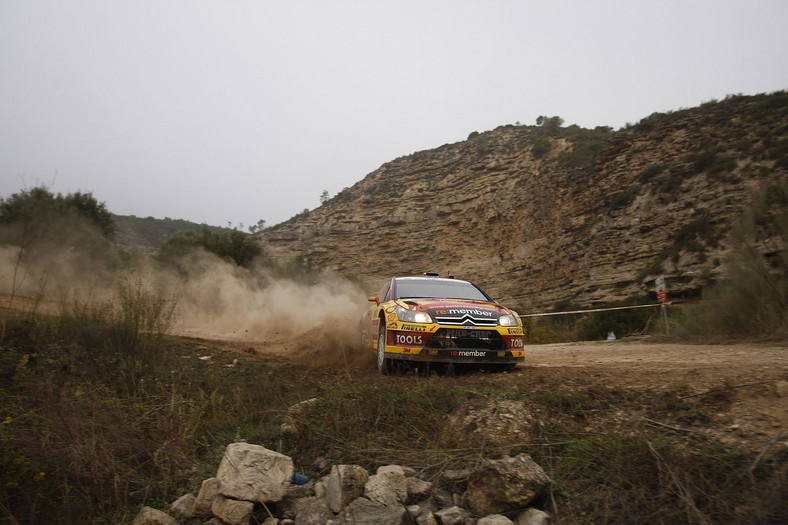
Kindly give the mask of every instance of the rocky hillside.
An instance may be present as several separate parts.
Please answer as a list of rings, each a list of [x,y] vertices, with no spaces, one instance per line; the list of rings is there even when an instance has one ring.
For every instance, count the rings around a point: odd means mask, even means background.
[[[370,285],[370,293],[391,275],[437,271],[476,281],[500,300],[531,312],[570,305],[586,307],[635,296],[653,295],[655,277],[665,275],[670,296],[692,297],[725,272],[723,262],[731,248],[730,231],[751,206],[754,193],[776,187],[788,174],[788,92],[767,95],[734,96],[696,108],[650,116],[625,129],[562,127],[559,118],[548,119],[542,127],[505,125],[487,133],[472,133],[468,140],[392,160],[311,212],[303,213],[258,235],[268,253],[278,257],[304,256],[319,265],[357,276]],[[754,229],[749,238],[767,256],[784,249],[783,240]],[[785,194],[765,201],[775,212],[786,209]]]

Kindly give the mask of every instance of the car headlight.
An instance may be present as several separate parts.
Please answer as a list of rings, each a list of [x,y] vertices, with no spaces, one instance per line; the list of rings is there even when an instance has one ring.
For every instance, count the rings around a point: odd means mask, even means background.
[[[397,305],[396,311],[398,319],[402,322],[419,323],[423,323],[428,324],[433,322],[431,316],[426,311],[409,310]]]
[[[513,314],[506,314],[499,317],[499,326],[520,326],[517,317]]]

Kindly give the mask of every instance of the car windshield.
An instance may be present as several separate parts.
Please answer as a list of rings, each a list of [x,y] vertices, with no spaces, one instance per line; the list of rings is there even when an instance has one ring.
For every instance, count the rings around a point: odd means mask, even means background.
[[[395,282],[394,294],[396,299],[420,298],[458,299],[467,300],[482,301],[487,302],[491,300],[481,290],[469,282],[452,280],[422,279],[402,279]]]

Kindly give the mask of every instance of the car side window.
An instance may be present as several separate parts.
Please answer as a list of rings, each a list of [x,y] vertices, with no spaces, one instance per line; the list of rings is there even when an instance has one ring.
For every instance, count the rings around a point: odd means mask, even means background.
[[[389,294],[391,286],[391,282],[389,280],[383,290],[379,295],[381,303],[382,302],[386,302],[390,300]]]

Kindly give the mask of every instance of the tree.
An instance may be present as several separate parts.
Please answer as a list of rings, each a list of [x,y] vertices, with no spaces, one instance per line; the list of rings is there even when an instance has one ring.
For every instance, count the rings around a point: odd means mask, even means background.
[[[85,268],[102,259],[109,245],[107,240],[114,237],[116,226],[113,218],[103,203],[99,203],[90,193],[78,192],[64,196],[60,194],[55,195],[42,185],[25,190],[0,200],[0,242],[18,247],[11,277],[11,302],[28,278],[38,272],[40,276],[36,296],[41,295],[52,272],[62,266],[59,261],[65,256],[72,260],[79,256],[79,265]]]
[[[159,260],[176,263],[180,259],[198,249],[202,249],[226,260],[230,260],[240,266],[246,266],[256,257],[262,254],[262,247],[247,235],[237,229],[226,232],[219,232],[203,227],[201,232],[185,231],[176,232],[163,243],[159,250]]]
[[[537,126],[541,127],[545,133],[549,135],[553,135],[557,134],[564,122],[562,118],[558,116],[549,117],[542,115],[536,118],[536,122]]]
[[[116,226],[111,214],[106,208],[104,204],[97,201],[91,193],[76,192],[64,196],[60,194],[54,195],[46,188],[42,186],[37,186],[28,191],[24,190],[11,196],[7,199],[0,199],[0,224],[21,224],[27,222],[40,222],[47,223],[67,221],[82,220],[97,227],[105,237],[109,239],[113,238],[116,231]]]
[[[323,190],[320,196],[320,201],[321,205],[325,204],[330,199],[329,194],[327,190]]]
[[[248,229],[251,234],[252,232],[252,234],[261,232],[265,227],[265,220],[261,219],[254,225],[250,225]]]

